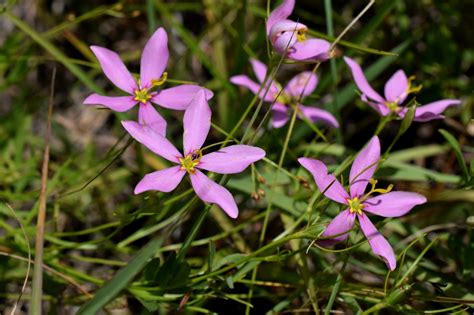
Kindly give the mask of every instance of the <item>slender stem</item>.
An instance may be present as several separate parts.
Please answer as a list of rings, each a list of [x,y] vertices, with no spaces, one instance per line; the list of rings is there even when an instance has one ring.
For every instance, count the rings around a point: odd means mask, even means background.
[[[192,242],[196,236],[204,220],[208,213],[211,206],[210,205],[206,205],[205,209],[202,211],[197,219],[194,223],[181,248],[177,256],[178,261],[183,261],[190,246]]]
[[[333,305],[341,284],[344,271],[347,265],[348,260],[349,258],[349,254],[346,254],[345,258],[344,259],[343,265],[338,275],[329,300],[327,305],[325,309],[324,315],[328,315],[332,312],[331,311]]]
[[[46,216],[47,188],[50,144],[52,111],[54,94],[54,87],[56,75],[56,67],[53,71],[50,89],[50,96],[48,108],[47,123],[47,128],[45,138],[45,146],[43,158],[40,195],[39,198],[39,205],[37,223],[35,245],[35,254],[32,287],[32,293],[30,314],[35,315],[42,315],[42,295],[43,273],[43,259],[44,237],[44,228]]]

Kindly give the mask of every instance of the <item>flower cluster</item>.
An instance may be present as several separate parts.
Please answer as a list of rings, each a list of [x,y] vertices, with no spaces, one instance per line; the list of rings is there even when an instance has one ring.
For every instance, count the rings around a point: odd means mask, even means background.
[[[220,174],[235,174],[243,171],[251,164],[262,159],[266,153],[260,148],[248,145],[232,145],[210,153],[203,146],[211,127],[211,109],[208,102],[213,96],[213,92],[197,85],[183,85],[162,89],[168,76],[165,70],[169,57],[166,32],[160,27],[148,41],[141,56],[140,75],[136,78],[131,74],[116,53],[105,48],[96,46],[91,47],[99,62],[104,73],[112,83],[128,95],[111,97],[93,94],[86,98],[84,103],[102,105],[114,111],[124,112],[138,105],[138,121],[121,121],[129,135],[153,152],[172,163],[173,166],[147,174],[136,186],[135,195],[150,190],[165,192],[173,191],[187,174],[197,196],[205,202],[219,205],[232,219],[238,216],[237,204],[229,191],[206,176],[202,170]],[[347,239],[357,220],[374,253],[383,259],[390,270],[396,269],[396,261],[393,249],[369,219],[368,213],[386,217],[397,217],[407,214],[413,207],[426,203],[426,198],[416,192],[392,191],[392,184],[386,188],[376,188],[378,181],[373,178],[380,161],[381,150],[379,138],[375,135],[356,157],[349,174],[348,191],[328,169],[322,161],[305,157],[298,158],[299,163],[312,174],[317,187],[325,197],[342,205],[343,209],[327,226],[317,243],[323,246],[329,246]],[[230,78],[231,83],[248,88],[263,101],[270,103],[273,115],[271,125],[275,128],[281,128],[288,122],[291,110],[298,117],[313,123],[322,122],[332,128],[339,128],[339,123],[330,112],[311,106],[303,105],[302,99],[312,94],[318,85],[318,76],[310,71],[304,71],[296,75],[283,87],[271,77],[265,64],[255,59],[249,59],[258,83],[243,75],[237,75]],[[295,0],[284,0],[282,4],[272,11],[266,23],[266,31],[269,41],[276,52],[288,59],[321,62],[333,57],[330,43],[322,39],[306,37],[307,26],[297,21],[288,20],[295,6]],[[413,77],[408,78],[402,70],[398,70],[386,83],[383,97],[374,90],[368,82],[361,67],[351,58],[343,57],[361,94],[361,99],[383,116],[392,115],[393,119],[402,119],[408,110],[402,105],[410,93],[419,91],[422,86],[412,87]],[[183,127],[183,150],[182,154],[166,137],[166,120],[155,110],[152,103],[168,109],[184,110]],[[443,118],[442,112],[448,107],[460,104],[460,100],[448,99],[438,101],[416,108],[414,120],[420,122]],[[366,191],[370,183],[370,191]]]
[[[183,85],[161,90],[155,89],[165,83],[168,74],[164,70],[168,61],[167,35],[163,28],[159,28],[152,36],[145,46],[141,59],[140,76],[136,81],[115,52],[102,47],[92,46],[92,50],[95,54],[106,76],[119,88],[130,95],[126,96],[111,97],[93,94],[86,98],[84,104],[99,104],[118,112],[127,111],[138,103],[139,107],[138,122],[130,121],[123,121],[122,125],[133,138],[158,155],[178,165],[148,174],[138,183],[135,189],[135,195],[150,190],[169,192],[176,188],[187,172],[196,193],[203,201],[216,204],[222,208],[230,217],[235,218],[239,215],[236,203],[231,194],[227,189],[208,178],[199,169],[206,170],[222,174],[232,174],[241,172],[251,164],[265,157],[265,151],[259,148],[247,145],[233,145],[203,156],[202,148],[211,126],[211,111],[207,101],[213,97],[213,93],[209,90],[196,85]],[[166,108],[185,111],[183,124],[184,128],[183,142],[184,154],[180,153],[166,137],[166,120],[152,107],[151,102]]]

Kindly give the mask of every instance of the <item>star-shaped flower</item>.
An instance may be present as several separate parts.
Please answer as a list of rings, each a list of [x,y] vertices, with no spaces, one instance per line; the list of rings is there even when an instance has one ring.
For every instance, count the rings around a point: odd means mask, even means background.
[[[84,100],[84,104],[102,105],[114,111],[121,112],[127,111],[137,104],[139,105],[138,120],[141,124],[146,124],[162,135],[166,133],[166,122],[163,118],[154,108],[151,103],[154,103],[166,108],[178,110],[185,110],[198,91],[204,90],[208,101],[213,96],[212,92],[197,85],[181,85],[159,91],[155,90],[167,81],[167,74],[165,70],[169,57],[167,34],[163,28],[159,28],[147,42],[141,56],[140,77],[136,80],[123,63],[118,54],[106,48],[91,45],[91,49],[97,58],[104,73],[112,83],[130,95],[124,96],[104,96],[93,93]]]
[[[200,170],[205,170],[221,174],[233,174],[241,172],[251,164],[265,157],[265,151],[257,147],[246,145],[232,145],[211,153],[203,155],[202,148],[211,126],[211,111],[207,103],[204,92],[199,91],[184,114],[183,125],[184,129],[183,140],[184,154],[180,153],[165,137],[146,125],[141,125],[132,121],[123,121],[122,124],[132,137],[152,151],[162,157],[178,165],[148,174],[135,186],[135,195],[150,190],[169,192],[175,189],[187,173],[195,192],[203,201],[217,204],[231,217],[235,219],[238,215],[238,208],[231,194],[227,189],[208,178]]]
[[[415,77],[408,78],[403,70],[399,70],[392,75],[385,85],[384,92],[385,98],[375,91],[368,82],[359,64],[350,58],[344,57],[346,64],[350,67],[355,83],[362,93],[361,99],[373,108],[383,116],[385,116],[392,112],[396,113],[399,117],[404,117],[407,110],[402,104],[410,93],[419,91],[422,86],[412,87],[411,82]],[[433,102],[416,108],[414,120],[421,122],[444,118],[442,112],[450,106],[459,105],[462,101],[455,99],[446,99]]]
[[[392,248],[388,242],[377,230],[368,217],[366,213],[374,214],[385,217],[397,217],[407,214],[414,206],[426,203],[426,198],[418,193],[399,191],[391,191],[391,185],[386,189],[375,188],[377,181],[372,178],[380,159],[380,143],[376,135],[362,151],[356,157],[351,168],[349,178],[349,194],[333,174],[328,174],[327,168],[324,163],[318,160],[303,157],[298,159],[301,165],[307,169],[313,176],[319,190],[329,199],[346,206],[345,210],[341,212],[332,220],[321,236],[330,238],[319,243],[323,245],[331,245],[347,239],[357,217],[361,228],[375,254],[381,256],[390,270],[394,270],[396,266],[396,259]],[[371,190],[364,194],[368,183],[372,185]],[[380,193],[380,195],[371,196],[375,193]]]
[[[273,128],[278,128],[284,126],[289,119],[289,110],[297,104],[300,116],[303,115],[309,120],[313,122],[322,121],[332,127],[339,127],[338,122],[332,114],[324,110],[317,108],[298,104],[300,97],[310,95],[316,88],[318,81],[317,76],[310,71],[305,71],[297,75],[290,80],[284,89],[274,80],[271,84],[265,96],[265,88],[263,88],[259,96],[263,100],[269,102],[275,102],[272,108],[273,115],[272,124]],[[251,90],[254,94],[257,94],[266,77],[267,68],[263,63],[255,59],[251,59],[250,61],[259,84],[253,81],[247,75],[240,75],[234,76],[229,80],[234,84],[246,87]]]
[[[272,45],[278,53],[282,54],[286,53],[286,57],[295,60],[311,60],[324,61],[330,58],[330,43],[322,39],[310,38],[306,38],[307,26],[299,22],[295,22],[288,19],[294,8],[295,4],[295,0],[284,0],[282,4],[272,11],[267,21],[266,26],[267,35]]]

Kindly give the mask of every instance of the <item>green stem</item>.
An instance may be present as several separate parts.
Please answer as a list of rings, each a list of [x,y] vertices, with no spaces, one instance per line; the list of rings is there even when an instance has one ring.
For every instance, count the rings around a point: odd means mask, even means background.
[[[204,220],[208,213],[211,206],[207,205],[203,211],[202,211],[197,219],[194,223],[190,232],[187,236],[177,256],[178,261],[183,261],[190,246],[195,237],[196,237],[197,233],[201,226],[204,221]]]
[[[343,265],[338,275],[329,300],[327,305],[325,309],[324,315],[330,315],[331,311],[333,305],[341,284],[342,282],[343,274],[348,262],[349,254],[348,256],[348,253],[344,259]]]

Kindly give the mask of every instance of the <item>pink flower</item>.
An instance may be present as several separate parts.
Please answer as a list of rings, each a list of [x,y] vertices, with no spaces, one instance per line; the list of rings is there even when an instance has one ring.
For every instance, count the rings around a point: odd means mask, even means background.
[[[310,95],[316,88],[318,81],[317,76],[310,71],[305,71],[292,78],[283,90],[277,82],[273,81],[270,85],[268,92],[265,94],[266,88],[262,89],[259,97],[265,101],[270,102],[275,102],[272,108],[273,115],[272,124],[273,128],[279,128],[286,124],[289,119],[289,110],[293,105],[297,104],[300,97]],[[233,76],[230,80],[232,83],[249,88],[255,94],[257,94],[265,78],[267,70],[266,66],[258,60],[252,59],[250,61],[259,83],[254,82],[245,75],[241,75]],[[303,115],[309,120],[313,122],[322,121],[332,127],[338,127],[339,125],[333,115],[326,111],[313,107],[305,106],[298,104],[298,108],[300,112],[300,116]]]
[[[195,85],[181,85],[156,92],[156,88],[164,84],[167,78],[167,74],[164,70],[168,62],[169,54],[167,43],[167,34],[163,28],[159,28],[152,36],[146,44],[141,57],[140,73],[140,77],[136,80],[128,70],[118,55],[118,54],[106,48],[91,45],[91,49],[96,56],[101,66],[103,71],[112,83],[130,95],[124,96],[102,96],[95,93],[89,96],[84,100],[84,104],[97,104],[102,105],[114,111],[121,112],[127,111],[137,104],[139,104],[139,117],[138,121],[142,124],[146,124],[162,135],[166,133],[166,122],[163,118],[154,108],[151,104],[152,102],[166,108],[178,110],[185,110],[198,91],[205,90],[206,94],[206,99],[209,100],[214,95],[211,91]]]
[[[413,92],[418,92],[422,86],[415,87],[411,87],[411,82],[413,78],[408,78],[403,70],[399,70],[392,75],[385,85],[384,91],[385,99],[373,89],[368,82],[359,64],[357,64],[352,58],[344,57],[345,61],[351,70],[355,83],[362,93],[361,99],[366,103],[372,107],[383,116],[385,116],[392,112],[396,113],[399,117],[404,117],[407,110],[401,105],[409,94]],[[455,99],[447,99],[433,102],[416,108],[414,121],[422,122],[444,118],[441,114],[448,106],[459,105],[462,101]]]
[[[307,26],[301,23],[286,19],[291,15],[294,8],[295,0],[284,0],[282,4],[272,11],[268,19],[266,26],[267,35],[271,43],[277,52],[281,54],[285,53],[288,58],[296,60],[313,60],[324,61],[330,58],[330,43],[321,39],[307,39],[305,33],[307,30]]]
[[[391,192],[392,184],[386,189],[375,188],[377,181],[372,179],[380,159],[380,143],[376,135],[354,160],[349,177],[349,194],[333,174],[328,174],[326,166],[321,161],[308,158],[298,158],[299,163],[312,174],[318,188],[327,198],[347,206],[345,210],[340,213],[332,220],[321,236],[332,238],[332,239],[319,242],[324,245],[330,245],[346,240],[357,216],[361,228],[375,254],[381,256],[390,270],[394,270],[396,266],[396,259],[392,248],[385,238],[379,233],[366,214],[370,213],[385,217],[397,217],[407,214],[414,206],[426,203],[426,198],[419,194],[410,192],[398,191]],[[368,193],[364,194],[368,182],[373,186]],[[381,193],[373,198],[372,193]]]
[[[238,217],[238,208],[231,194],[227,189],[216,183],[203,174],[200,170],[205,170],[221,174],[232,174],[241,172],[251,164],[265,157],[265,151],[256,147],[245,145],[233,145],[208,154],[203,155],[201,148],[208,134],[211,124],[211,111],[208,105],[203,91],[199,91],[184,114],[184,131],[183,140],[184,154],[180,153],[165,137],[148,126],[131,121],[123,121],[122,124],[132,137],[155,153],[178,165],[148,174],[135,186],[135,195],[150,190],[169,192],[176,188],[186,173],[189,175],[193,187],[196,193],[203,201],[219,205],[230,217],[234,218]]]

